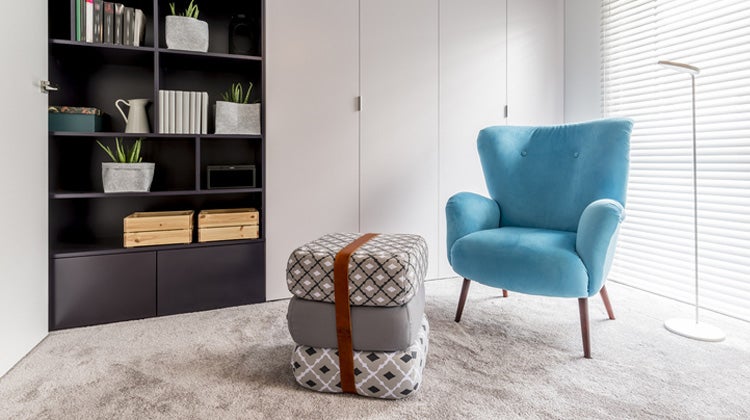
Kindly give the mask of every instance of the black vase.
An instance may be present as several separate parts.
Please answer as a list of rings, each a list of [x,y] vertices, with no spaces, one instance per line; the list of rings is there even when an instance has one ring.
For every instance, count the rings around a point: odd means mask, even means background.
[[[259,56],[261,55],[260,34],[260,22],[258,18],[251,18],[244,14],[238,14],[233,16],[230,22],[228,41],[229,43],[228,50],[230,54],[237,54]]]

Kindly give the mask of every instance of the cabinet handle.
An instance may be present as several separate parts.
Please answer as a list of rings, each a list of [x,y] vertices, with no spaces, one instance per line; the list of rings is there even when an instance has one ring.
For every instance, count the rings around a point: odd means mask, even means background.
[[[362,100],[362,96],[358,96],[357,99],[357,111],[362,111],[362,105],[363,107]]]
[[[58,91],[59,89],[56,85],[51,82],[47,80],[41,80],[40,83],[40,88],[42,93],[47,93],[51,91]]]

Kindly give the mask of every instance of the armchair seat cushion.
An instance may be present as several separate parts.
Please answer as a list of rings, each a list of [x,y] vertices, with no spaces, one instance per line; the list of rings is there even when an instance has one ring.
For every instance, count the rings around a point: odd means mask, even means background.
[[[588,297],[588,276],[585,266],[576,251],[576,233],[572,232],[534,228],[512,227],[503,227],[471,233],[457,240],[450,250],[453,269],[462,276],[489,286],[529,294],[562,297]]]

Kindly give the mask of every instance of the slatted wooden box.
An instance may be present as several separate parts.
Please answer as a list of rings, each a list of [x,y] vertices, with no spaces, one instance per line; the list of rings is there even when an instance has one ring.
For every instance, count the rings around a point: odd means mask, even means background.
[[[253,208],[239,208],[235,209],[220,209],[204,210],[199,213],[198,220],[198,242],[205,242],[226,240],[255,239],[259,237],[259,212]]]
[[[144,212],[136,212],[124,218],[123,228],[124,232],[124,247],[128,248],[133,247],[172,244],[187,244],[192,242],[193,219],[194,210],[184,211]]]

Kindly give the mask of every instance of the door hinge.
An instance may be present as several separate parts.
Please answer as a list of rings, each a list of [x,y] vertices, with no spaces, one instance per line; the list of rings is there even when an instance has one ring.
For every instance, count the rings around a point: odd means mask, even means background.
[[[59,90],[58,86],[49,81],[45,80],[41,80],[40,83],[40,88],[42,93],[48,93],[52,91],[57,91]]]
[[[503,114],[504,112],[504,118],[508,118],[508,105],[505,105],[504,108]]]

